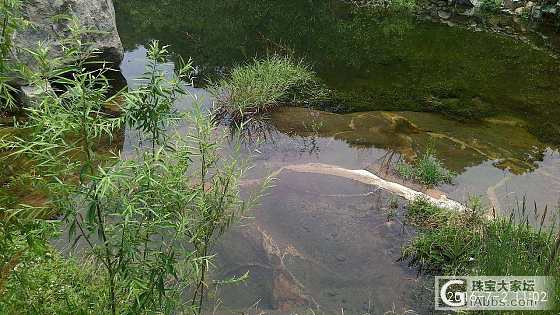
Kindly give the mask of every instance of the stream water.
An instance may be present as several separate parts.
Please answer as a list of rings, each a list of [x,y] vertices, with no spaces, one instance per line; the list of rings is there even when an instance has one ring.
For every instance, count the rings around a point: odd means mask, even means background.
[[[324,109],[281,108],[253,130],[250,137],[265,140],[257,146],[247,144],[247,151],[257,149],[259,153],[250,177],[260,178],[289,165],[317,162],[355,169],[368,169],[380,174],[391,160],[397,157],[411,160],[432,144],[445,165],[459,174],[453,184],[439,187],[450,198],[465,202],[470,195],[479,195],[500,213],[509,213],[524,197],[540,209],[557,206],[560,195],[560,157],[557,149],[560,115],[560,63],[545,52],[503,36],[423,21],[405,14],[380,14],[364,9],[358,10],[339,1],[285,0],[262,1],[254,0],[218,1],[165,0],[161,1],[136,0],[116,3],[119,30],[128,54],[120,67],[129,83],[142,72],[145,61],[145,46],[152,38],[171,45],[171,50],[184,58],[191,57],[198,68],[197,87],[192,90],[209,106],[212,98],[204,91],[205,80],[214,79],[232,67],[273,53],[288,54],[308,62],[327,86],[334,91],[335,101]],[[241,227],[234,228],[217,249],[218,257],[215,278],[224,279],[249,272],[250,280],[237,286],[214,288],[215,313],[295,313],[309,308],[323,313],[383,314],[387,311],[429,313],[431,289],[398,259],[400,247],[408,237],[408,231],[401,223],[399,210],[395,218],[387,220],[388,195],[371,187],[347,179],[324,175],[282,171],[272,189]],[[177,105],[185,109],[190,105],[186,102]]]
[[[117,17],[120,34],[129,54],[121,66],[128,79],[141,71],[143,45],[155,38],[169,45],[173,51],[184,58],[192,58],[199,70],[198,83],[203,88],[205,80],[214,78],[233,66],[273,53],[288,53],[309,63],[337,97],[327,110],[338,114],[298,109],[285,109],[272,115],[271,124],[288,140],[274,139],[276,143],[289,142],[319,142],[326,138],[328,145],[313,144],[315,148],[294,148],[298,151],[310,149],[313,157],[298,157],[293,160],[305,159],[330,162],[354,168],[372,168],[388,149],[411,159],[433,142],[446,166],[460,173],[454,185],[441,187],[449,196],[464,201],[470,193],[486,196],[494,207],[507,211],[526,195],[528,201],[536,200],[539,207],[556,205],[560,194],[560,173],[556,143],[560,137],[560,63],[546,53],[503,36],[485,32],[476,32],[431,22],[424,22],[405,14],[390,15],[355,9],[338,1],[258,1],[254,0],[220,1],[157,1],[134,0],[117,4]],[[287,160],[293,145],[287,144],[270,152],[273,160]],[[300,115],[307,115],[313,119],[302,120]]]
[[[223,280],[249,273],[249,280],[234,286],[213,286],[207,313],[293,314],[312,309],[315,313],[340,314],[383,314],[391,310],[398,314],[411,310],[421,314],[430,314],[432,293],[431,285],[398,260],[401,247],[414,232],[402,224],[402,200],[390,215],[391,195],[375,188],[343,177],[294,171],[294,165],[304,168],[306,163],[320,163],[352,169],[367,169],[382,176],[392,176],[386,172],[387,164],[398,159],[412,160],[429,146],[434,146],[445,166],[459,173],[453,184],[438,187],[450,198],[465,202],[471,195],[479,195],[500,214],[509,213],[524,198],[541,209],[557,207],[560,196],[560,62],[545,51],[501,35],[464,29],[427,21],[405,14],[384,14],[343,4],[341,0],[235,0],[229,1],[207,0],[131,0],[115,2],[119,31],[127,52],[120,68],[131,89],[146,66],[145,45],[154,38],[170,45],[170,50],[186,59],[191,58],[197,67],[197,78],[192,91],[208,108],[213,101],[204,88],[207,80],[215,79],[232,67],[271,54],[288,54],[308,62],[335,96],[328,106],[314,109],[291,107],[279,108],[250,130],[244,147],[247,153],[259,152],[248,178],[243,183],[243,190],[250,191],[255,180],[276,172],[276,184],[242,223],[227,234],[217,249],[215,280]],[[127,132],[124,137],[124,152],[130,152],[136,136]],[[192,101],[185,100],[176,104],[179,109],[188,110]],[[163,66],[171,71],[175,64],[173,59]],[[551,224],[555,218],[550,214],[546,224]]]

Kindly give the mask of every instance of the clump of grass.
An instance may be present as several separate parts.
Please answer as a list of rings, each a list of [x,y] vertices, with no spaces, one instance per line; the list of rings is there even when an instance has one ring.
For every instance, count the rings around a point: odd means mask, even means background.
[[[414,180],[416,177],[416,170],[414,166],[408,163],[404,162],[401,161],[396,164],[394,168],[395,168],[395,170],[399,176],[406,180]]]
[[[559,254],[560,236],[554,228],[545,233],[542,228],[536,229],[525,222],[517,223],[510,218],[498,218],[491,220],[484,217],[480,202],[476,199],[470,204],[471,210],[459,213],[437,207],[424,199],[418,199],[408,205],[407,221],[418,227],[418,234],[402,251],[402,260],[407,260],[410,266],[418,267],[420,271],[436,274],[449,275],[474,275],[493,276],[497,275],[530,276],[560,276],[560,259]],[[558,298],[554,301],[556,309],[560,307],[560,283],[556,283],[555,294]]]
[[[407,223],[408,223],[414,226],[425,228],[436,228],[445,224],[452,219],[452,217],[457,215],[457,213],[438,207],[425,198],[417,198],[417,199],[409,203],[407,207],[406,217]]]
[[[472,258],[475,254],[476,244],[481,242],[480,234],[472,230],[456,225],[446,225],[432,230],[426,230],[422,232],[406,246],[402,250],[402,260],[408,261],[409,266],[418,268],[420,272],[426,272],[432,274],[456,275],[465,273],[472,265]]]
[[[410,266],[418,267],[422,271],[435,273],[454,274],[458,270],[466,270],[474,254],[474,244],[481,242],[480,231],[473,226],[465,223],[477,220],[466,220],[467,216],[470,218],[472,214],[462,213],[439,207],[424,198],[418,198],[407,205],[406,219],[408,223],[418,228],[419,234],[403,250],[401,259],[408,260]]]
[[[503,1],[501,0],[482,0],[480,6],[480,8],[484,11],[491,13],[494,13],[499,12],[503,5]]]
[[[358,7],[362,8],[363,7],[388,10],[393,11],[411,11],[417,7],[417,0],[347,0],[346,2],[353,4]]]
[[[399,207],[399,198],[393,195],[388,199],[387,204],[387,214],[386,212],[387,218],[387,222],[389,222],[395,219],[397,215],[397,211]]]
[[[456,174],[453,172],[445,168],[442,163],[435,154],[433,149],[429,147],[420,158],[412,164],[404,162],[400,162],[395,165],[395,170],[398,175],[404,179],[418,182],[429,187],[437,186],[443,183],[451,183]]]
[[[250,64],[234,68],[230,75],[212,86],[210,90],[216,100],[219,113],[224,114],[234,119],[246,118],[256,114],[268,111],[277,106],[287,104],[299,104],[306,103],[323,98],[326,94],[320,84],[317,76],[310,68],[301,61],[297,62],[288,57],[273,56],[263,60],[256,60]]]

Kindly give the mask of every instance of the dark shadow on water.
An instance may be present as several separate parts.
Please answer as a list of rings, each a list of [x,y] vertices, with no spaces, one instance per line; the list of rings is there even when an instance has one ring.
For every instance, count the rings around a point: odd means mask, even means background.
[[[192,57],[200,69],[200,79],[213,78],[235,65],[249,62],[254,58],[276,53],[293,55],[310,63],[322,79],[333,91],[334,104],[344,104],[338,111],[392,110],[435,111],[460,120],[473,120],[496,115],[510,115],[526,120],[529,130],[545,142],[557,142],[559,133],[560,103],[560,63],[543,52],[504,36],[422,21],[406,14],[387,15],[342,4],[339,0],[321,1],[289,0],[257,1],[253,0],[217,1],[168,0],[164,1],[132,0],[116,2],[118,27],[125,46],[129,50],[156,38],[171,46],[174,51],[185,58]]]

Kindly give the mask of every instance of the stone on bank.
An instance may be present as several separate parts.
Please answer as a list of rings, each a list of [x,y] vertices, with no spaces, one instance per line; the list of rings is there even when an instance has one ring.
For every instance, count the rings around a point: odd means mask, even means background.
[[[14,37],[14,47],[11,58],[19,64],[24,64],[32,69],[36,68],[36,62],[27,50],[36,50],[39,43],[49,48],[49,58],[53,59],[63,56],[61,42],[70,35],[70,19],[74,19],[85,29],[90,32],[86,36],[86,40],[94,48],[100,52],[99,59],[108,62],[114,67],[118,67],[124,56],[124,50],[117,30],[114,7],[112,0],[25,0],[23,4],[22,13],[25,19],[30,22],[30,26],[23,30],[17,32]],[[41,91],[35,87],[27,86],[28,83],[14,76],[12,84],[19,90],[23,106],[32,106],[33,100]]]
[[[14,43],[16,47],[34,50],[39,42],[47,44],[51,58],[61,57],[62,53],[60,42],[70,34],[69,20],[59,17],[67,17],[76,19],[84,29],[90,30],[93,34],[88,34],[87,40],[97,49],[101,52],[101,58],[105,61],[111,62],[117,65],[121,62],[124,54],[123,47],[116,26],[115,13],[112,0],[24,0],[23,13],[24,17],[30,22],[31,26],[15,35]],[[14,56],[19,61],[31,66],[33,62],[30,55],[19,48]]]

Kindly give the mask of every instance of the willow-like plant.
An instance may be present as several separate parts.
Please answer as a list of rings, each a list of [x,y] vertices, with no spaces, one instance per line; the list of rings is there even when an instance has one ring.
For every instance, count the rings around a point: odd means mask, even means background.
[[[2,0],[0,3],[0,21],[1,25],[0,46],[0,114],[5,111],[13,111],[17,107],[15,97],[16,89],[10,84],[13,79],[15,64],[10,60],[13,53],[14,45],[13,37],[16,32],[26,27],[29,23],[23,18],[22,11],[22,0]]]
[[[86,71],[86,57],[90,54],[84,53],[84,58],[77,59],[75,67],[67,68],[74,70],[52,78],[62,88],[58,91],[48,90],[44,92],[34,108],[28,110],[28,120],[21,124],[16,124],[15,127],[25,131],[25,136],[8,139],[3,139],[3,144],[10,152],[8,158],[23,160],[30,171],[20,175],[20,179],[46,193],[48,197],[48,206],[52,212],[64,214],[72,232],[73,227],[88,225],[80,237],[87,237],[87,228],[94,229],[90,221],[95,218],[97,224],[96,231],[105,250],[102,259],[108,270],[107,278],[109,282],[114,282],[115,272],[110,256],[110,249],[107,245],[103,211],[97,193],[98,181],[97,174],[103,167],[99,162],[105,159],[96,152],[100,139],[107,138],[111,139],[114,132],[122,126],[123,118],[111,118],[103,112],[104,105],[112,100],[108,95],[110,85],[103,75],[104,71]],[[83,44],[78,40],[72,51],[77,51],[76,56],[82,51]],[[114,286],[109,286],[110,295],[114,297]],[[85,218],[81,213],[85,208]],[[113,309],[115,299],[111,299]]]
[[[174,106],[179,97],[189,94],[185,88],[189,81],[193,69],[191,61],[184,63],[180,57],[178,62],[179,66],[175,73],[166,73],[161,68],[162,63],[167,62],[169,55],[168,46],[163,46],[157,41],[153,41],[149,44],[147,58],[148,62],[145,73],[138,79],[139,87],[127,94],[126,99],[125,110],[128,125],[140,132],[140,140],[146,135],[151,145],[152,157],[155,153],[156,147],[165,145],[167,138],[167,130],[169,126],[176,122],[180,116]]]
[[[177,78],[169,79],[160,74],[157,65],[163,55],[158,44],[151,44],[150,53],[153,62],[146,71],[148,79],[138,91],[109,97],[109,85],[102,70],[88,71],[84,61],[78,61],[72,71],[56,78],[60,91],[45,91],[35,108],[29,110],[28,121],[14,126],[25,131],[22,136],[2,139],[0,143],[8,152],[8,158],[25,160],[30,171],[19,178],[38,187],[49,196],[47,206],[55,213],[63,214],[72,245],[81,244],[78,248],[93,256],[104,273],[105,283],[102,301],[107,301],[106,310],[112,314],[175,313],[201,313],[212,247],[217,239],[246,208],[254,204],[260,192],[245,200],[240,199],[238,180],[244,176],[246,164],[231,154],[225,154],[227,134],[220,132],[209,114],[196,105],[192,111],[185,114],[188,127],[187,135],[172,137],[167,136],[166,129],[179,115],[173,112],[173,104],[183,91],[181,80],[187,72],[188,66],[179,71]],[[153,143],[148,150],[138,146],[138,155],[125,161],[116,154],[99,152],[100,141],[110,139],[128,120],[130,125],[149,135]],[[123,117],[115,118],[105,114],[103,110],[104,105],[122,96],[127,100]],[[182,300],[187,293],[192,294],[192,299]]]
[[[187,278],[194,286],[185,285],[184,290],[193,294],[188,308],[195,313],[201,312],[213,245],[234,220],[258,199],[260,191],[243,202],[239,195],[238,180],[243,177],[247,164],[240,159],[232,157],[231,153],[236,153],[235,149],[228,154],[224,154],[227,134],[219,129],[209,112],[204,112],[199,105],[197,99],[189,94],[186,88],[190,83],[191,63],[178,62],[180,65],[174,74],[165,73],[161,68],[161,64],[169,59],[167,48],[154,41],[149,45],[147,70],[139,80],[140,88],[128,94],[125,110],[128,124],[149,137],[151,146],[145,149],[140,139],[137,149],[141,152],[150,152],[142,154],[140,160],[149,174],[158,174],[157,170],[150,170],[151,166],[158,165],[157,160],[162,154],[166,155],[169,150],[179,153],[181,157],[173,158],[183,163],[173,167],[177,178],[168,189],[157,186],[158,180],[147,181],[144,190],[154,195],[141,197],[149,205],[174,202],[175,222],[187,222],[179,229],[182,240],[184,257],[191,258],[182,261],[182,272],[188,272]],[[182,149],[177,149],[177,139],[170,143],[168,126],[183,122],[187,127],[187,134],[180,138],[179,142],[187,146]],[[174,105],[179,98],[185,96],[190,97],[193,104],[185,119],[182,114],[176,111]],[[146,215],[144,221],[150,221],[158,217],[155,213]],[[168,212],[165,207],[155,212]],[[268,187],[268,181],[264,181],[263,188]],[[145,249],[150,246],[145,242]]]

